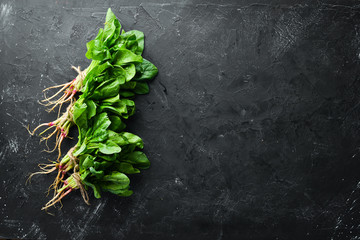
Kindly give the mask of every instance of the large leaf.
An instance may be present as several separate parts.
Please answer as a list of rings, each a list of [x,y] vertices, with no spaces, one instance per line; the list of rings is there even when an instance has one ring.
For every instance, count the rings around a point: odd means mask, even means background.
[[[157,67],[149,61],[145,59],[143,59],[143,62],[139,64],[136,64],[136,74],[134,78],[134,80],[141,81],[154,79],[153,78],[157,75],[158,71]]]
[[[94,91],[94,92],[91,97],[92,99],[97,100],[108,98],[116,96],[119,92],[120,86],[120,82],[116,79],[110,79],[106,81],[105,81],[98,86]]]

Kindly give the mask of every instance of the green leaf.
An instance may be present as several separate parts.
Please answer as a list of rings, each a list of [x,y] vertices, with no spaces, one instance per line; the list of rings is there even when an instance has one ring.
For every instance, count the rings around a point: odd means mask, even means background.
[[[120,183],[124,186],[124,189],[128,184],[129,186],[130,181],[128,177],[124,174],[116,171],[113,171],[111,174],[107,175],[104,176],[103,181],[111,182]]]
[[[106,129],[111,123],[109,119],[107,114],[106,113],[102,113],[98,115],[94,118],[94,123],[93,128],[96,129],[101,128]]]
[[[87,150],[87,147],[85,141],[81,144],[81,145],[79,149],[78,149],[72,154],[76,157],[83,153]]]
[[[144,48],[144,33],[140,31],[136,30],[130,30],[132,31],[128,31],[133,33],[135,34],[138,46],[135,52],[138,55],[142,55]]]
[[[132,190],[125,189],[127,190],[120,190],[116,191],[116,192],[115,194],[119,196],[126,197],[130,196],[134,193],[133,192]]]
[[[98,153],[97,157],[98,155],[98,157],[110,162],[116,161],[118,154],[105,155],[100,153]]]
[[[100,28],[98,34],[95,39],[96,40],[101,40],[103,37],[103,30],[104,29]]]
[[[114,57],[113,64],[114,65],[120,66],[125,65],[129,63],[140,63],[144,60],[143,59],[141,56],[137,55],[129,50],[123,49],[119,50],[118,50]]]
[[[130,182],[129,178],[124,174],[116,171],[114,171],[109,175],[105,175],[102,180],[100,184],[100,185],[103,190],[111,192],[115,194],[122,194],[126,192],[125,190],[128,190]]]
[[[129,98],[135,96],[135,93],[128,91],[120,90],[120,95],[125,98]]]
[[[105,144],[101,143],[99,145],[99,151],[104,154],[112,154],[121,152],[121,148],[114,142],[110,140],[107,140]]]
[[[127,132],[123,132],[118,135],[120,135],[126,139],[129,144],[132,144],[142,149],[143,147],[143,142],[141,138],[134,134]]]
[[[129,38],[129,39],[126,44],[127,49],[131,50],[132,51],[136,54],[141,56],[144,48],[144,36],[143,32],[136,30],[131,30],[121,35],[124,37],[125,37]],[[134,37],[133,39],[129,37],[131,36],[135,36]]]
[[[92,135],[89,139],[89,143],[92,143],[101,142],[107,139],[107,133],[106,128],[97,128],[99,129],[95,129],[94,133]]]
[[[106,22],[113,22],[116,18],[115,14],[112,12],[111,8],[108,8],[106,16]]]
[[[119,133],[119,134],[113,131],[109,130],[108,131],[109,140],[113,141],[114,142],[118,145],[120,146],[124,146],[130,143],[128,141],[127,138],[123,137],[123,133]]]
[[[120,85],[120,89],[134,89],[136,86],[137,82],[133,81],[129,82],[125,82],[127,83]]]
[[[114,114],[116,114],[124,118],[128,118],[127,109],[125,105],[119,105],[115,107],[113,106],[108,106],[104,105],[100,107],[100,109],[101,111],[110,112]]]
[[[78,100],[74,105],[73,116],[73,120],[76,125],[80,128],[87,128],[88,126],[87,121],[88,117],[87,110],[87,104],[82,102],[84,101],[82,100]]]
[[[109,103],[113,104],[114,103],[119,102],[120,98],[118,93],[116,96],[105,99],[102,100],[102,103]]]
[[[98,179],[100,179],[104,177],[104,171],[99,171],[95,170],[95,169],[94,167],[90,167],[89,169],[92,175],[96,177]]]
[[[134,78],[134,80],[141,81],[154,79],[153,78],[157,75],[158,71],[158,70],[155,65],[154,65],[149,61],[145,59],[143,59],[143,62],[139,64],[136,64],[136,74]]]
[[[95,164],[98,163],[97,165],[98,165],[96,169],[105,170],[106,170],[111,166],[112,166],[113,163],[109,161],[102,161],[100,162],[95,162]]]
[[[107,69],[112,67],[112,66],[107,60],[106,62],[100,65],[97,65],[90,70],[86,75],[85,79],[84,79],[83,83],[85,83],[89,80],[88,79],[94,78],[93,77],[97,76],[102,73]]]
[[[128,116],[132,116],[135,112],[135,105],[134,101],[127,99],[122,99],[121,102],[126,105]]]
[[[112,58],[109,50],[104,46],[102,41],[100,40],[90,40],[86,45],[88,50],[86,53],[86,57],[89,59],[97,60],[102,61]]]
[[[94,164],[94,160],[96,158],[90,155],[86,157],[82,164],[82,167],[85,169],[92,167]]]
[[[137,94],[145,94],[149,93],[149,87],[147,83],[145,82],[137,82],[137,83],[134,89],[132,90]]]
[[[110,126],[111,122],[106,113],[101,113],[101,114],[95,117],[94,119],[94,123],[93,130],[90,132],[88,138],[90,143],[91,142],[101,142],[107,139],[107,128]]]
[[[84,170],[86,171],[82,171],[80,174],[80,178],[82,182],[87,178],[90,173],[90,171],[88,170]]]
[[[104,44],[106,44],[107,45],[109,41],[111,41],[114,35],[116,28],[114,21],[113,19],[111,22],[106,21],[104,27],[104,31],[103,35],[105,39],[104,40]]]
[[[123,68],[125,71],[125,77],[127,83],[129,81],[135,76],[136,72],[136,68],[134,64],[130,64],[128,65],[123,67]]]
[[[129,153],[124,156],[123,159],[124,159],[123,161],[130,163],[136,167],[142,169],[146,169],[150,167],[150,162],[144,153],[139,151],[136,151]]]
[[[109,79],[109,80],[102,82],[94,91],[94,92],[91,97],[92,99],[97,100],[108,98],[116,96],[119,92],[120,86],[120,82],[116,79]]]
[[[96,115],[96,104],[93,102],[95,101],[89,100],[86,102],[88,109],[87,113],[87,118],[90,119]]]
[[[108,38],[103,41],[110,47],[115,43],[118,38],[120,34],[121,26],[120,22],[116,19],[116,17],[109,7],[106,17],[106,21],[105,24],[104,31],[110,28],[112,31],[112,25],[114,25],[114,32],[108,30],[110,34],[108,34]]]
[[[125,162],[121,162],[117,167],[117,170],[123,173],[127,174],[131,174],[140,173],[140,170],[135,168],[130,164]]]
[[[84,180],[82,182],[87,186],[91,187],[93,189],[95,198],[99,199],[100,197],[101,199],[100,190],[101,189],[100,186],[98,184],[94,184],[88,181]]]
[[[121,118],[117,116],[111,115],[110,117],[109,115],[110,122],[111,120],[111,125],[109,127],[110,130],[118,132],[124,129],[126,126],[124,122],[122,122]]]

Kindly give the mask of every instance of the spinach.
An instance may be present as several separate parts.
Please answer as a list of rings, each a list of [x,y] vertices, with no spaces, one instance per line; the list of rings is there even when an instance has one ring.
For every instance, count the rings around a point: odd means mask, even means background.
[[[53,108],[68,102],[70,103],[65,113],[57,120],[53,122],[56,127],[60,126],[64,128],[67,134],[71,126],[77,125],[79,134],[77,143],[58,163],[54,164],[53,171],[57,169],[58,174],[52,186],[55,192],[54,197],[43,208],[45,210],[54,205],[73,190],[79,189],[86,203],[90,201],[86,191],[92,188],[95,198],[100,198],[102,192],[109,192],[121,196],[130,196],[133,192],[130,188],[130,180],[127,174],[138,174],[141,170],[149,168],[150,162],[144,153],[140,150],[144,147],[142,139],[136,135],[125,131],[126,125],[124,121],[135,113],[135,104],[132,99],[139,94],[145,94],[149,92],[148,81],[152,80],[157,74],[159,70],[152,63],[141,56],[144,49],[144,34],[136,30],[124,31],[120,23],[112,11],[108,9],[104,26],[98,32],[97,36],[86,44],[87,51],[85,56],[93,62],[82,72],[79,68],[75,68],[80,75],[70,83],[61,85],[61,90],[53,96],[45,99],[49,105],[54,104]],[[63,90],[71,93],[61,97],[56,101],[51,100]],[[62,179],[67,175],[66,180]]]

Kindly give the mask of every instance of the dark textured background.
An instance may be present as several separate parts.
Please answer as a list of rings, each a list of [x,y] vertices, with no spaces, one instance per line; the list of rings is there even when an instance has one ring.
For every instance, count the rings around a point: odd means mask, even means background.
[[[276,239],[360,239],[360,124],[360,83],[359,78],[360,46],[360,1],[264,1],[197,1],[153,0],[142,3],[138,1],[46,1],[1,0],[0,8],[0,237],[31,239]],[[37,170],[37,164],[56,157],[40,151],[45,145],[39,145],[39,138],[29,136],[24,126],[34,128],[37,124],[55,119],[56,113],[49,114],[36,102],[42,99],[42,89],[75,78],[75,72],[70,69],[71,65],[86,67],[90,62],[85,58],[86,44],[104,24],[107,7],[112,8],[126,30],[135,29],[143,31],[146,37],[144,56],[152,61],[159,69],[159,75],[151,84],[151,93],[136,99],[137,112],[129,122],[129,130],[143,138],[152,167],[131,179],[135,194],[129,198],[120,198],[106,193],[100,201],[91,197],[91,207],[84,204],[78,191],[63,200],[64,206],[61,210],[53,209],[54,217],[39,210],[48,200],[45,193],[55,175],[34,177],[31,185],[24,185],[28,174]],[[64,151],[76,142],[69,140],[63,147]]]

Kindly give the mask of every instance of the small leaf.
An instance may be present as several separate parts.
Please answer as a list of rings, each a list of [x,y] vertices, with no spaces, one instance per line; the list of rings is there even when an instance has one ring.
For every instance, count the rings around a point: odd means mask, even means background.
[[[120,95],[125,98],[129,98],[135,96],[135,93],[128,91],[120,90]]]
[[[102,73],[107,69],[112,67],[112,66],[107,60],[106,62],[100,65],[98,65],[91,69],[87,74],[84,80],[85,81],[89,78],[91,78],[95,76],[97,76]]]
[[[137,94],[145,94],[149,93],[149,87],[147,83],[145,82],[137,82],[136,87],[132,90]]]
[[[138,147],[142,149],[143,147],[143,142],[141,138],[134,134],[127,132],[122,132],[120,135],[125,138],[128,142],[129,144],[133,144]]]
[[[102,103],[115,103],[119,101],[119,94],[113,97],[102,100]]]
[[[91,97],[92,99],[97,100],[108,98],[116,96],[119,92],[120,86],[120,82],[116,79],[110,79],[100,84],[94,91],[94,92]]]
[[[94,167],[90,167],[89,169],[92,175],[93,175],[97,178],[99,179],[103,178],[104,174],[104,171],[99,171],[95,170],[95,169]]]
[[[116,143],[116,144],[120,146],[124,146],[130,143],[128,141],[127,138],[123,137],[123,133],[117,133],[113,131],[109,130],[108,131],[109,140],[110,140]]]
[[[140,173],[140,170],[139,170],[135,168],[130,164],[125,162],[121,162],[117,167],[117,170],[123,173],[127,174],[131,174]]]
[[[132,81],[130,82],[126,82],[126,83],[121,85],[120,88],[123,89],[134,89],[136,87],[137,83],[138,82]]]
[[[89,59],[97,60],[102,61],[112,58],[111,57],[110,51],[106,48],[101,40],[90,40],[86,45],[88,50],[86,53],[86,57]]]
[[[111,125],[109,127],[110,130],[119,132],[119,131],[123,130],[126,126],[124,122],[122,122],[120,117],[112,115],[110,117],[109,115],[110,122],[111,120]]]
[[[92,167],[94,164],[94,160],[96,158],[90,155],[88,156],[87,156],[82,164],[82,167],[85,169]]]
[[[136,30],[131,30],[121,35],[124,37],[128,37],[132,35],[135,36],[135,39],[127,42],[127,48],[135,53],[135,54],[140,55],[142,54],[144,47],[144,36],[143,32]]]
[[[154,79],[153,78],[157,75],[158,71],[158,70],[154,64],[153,64],[149,61],[145,59],[143,59],[143,62],[139,64],[136,64],[136,74],[134,78],[134,80],[141,81]]]
[[[131,190],[125,189],[127,190],[118,190],[115,194],[119,195],[117,196],[127,197],[132,195],[133,193],[133,191]]]
[[[115,14],[112,12],[111,8],[108,8],[108,10],[106,16],[106,22],[111,22],[115,20],[116,18]]]
[[[72,154],[76,157],[81,154],[85,152],[87,148],[85,141],[81,144],[81,145],[79,149],[78,149]]]

